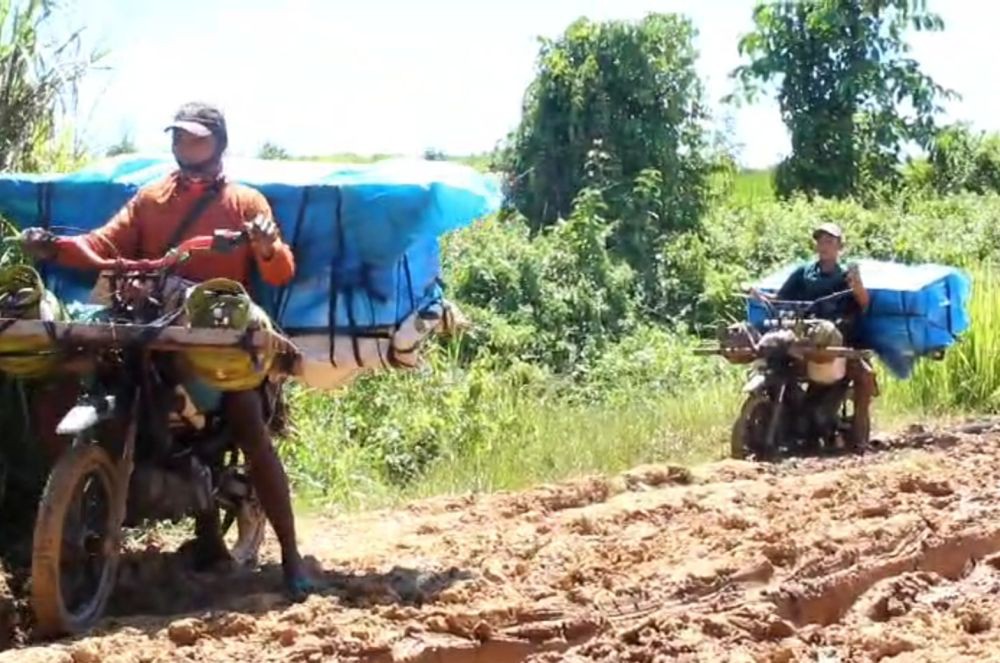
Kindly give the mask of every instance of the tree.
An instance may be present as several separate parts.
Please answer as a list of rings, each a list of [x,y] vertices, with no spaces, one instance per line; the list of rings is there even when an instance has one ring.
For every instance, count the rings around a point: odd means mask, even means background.
[[[557,40],[542,40],[535,79],[526,92],[522,121],[501,149],[496,165],[507,173],[510,198],[535,231],[569,215],[579,193],[589,184],[602,186],[611,220],[627,207],[635,179],[646,170],[659,173],[656,188],[663,215],[652,221],[661,230],[694,227],[702,210],[706,188],[704,149],[702,87],[695,69],[694,29],[689,21],[676,15],[653,14],[638,22],[614,21],[599,23],[580,18]],[[599,167],[588,172],[588,163]]]
[[[283,160],[290,159],[291,157],[290,153],[283,148],[267,140],[261,147],[257,155],[259,159],[272,160]]]
[[[783,0],[758,3],[754,11],[755,30],[741,39],[738,50],[751,61],[733,71],[743,97],[752,100],[760,91],[775,87],[783,119],[791,134],[792,153],[776,170],[776,190],[786,196],[795,190],[835,197],[857,194],[869,184],[895,179],[901,146],[911,140],[926,148],[935,135],[935,115],[941,111],[938,101],[956,95],[935,83],[908,54],[909,48],[902,35],[909,25],[917,30],[936,31],[944,28],[942,19],[927,11],[925,0]]]
[[[83,53],[79,30],[65,39],[54,43],[45,43],[42,38],[53,18],[55,3],[50,0],[0,0],[0,118],[0,170],[37,170],[47,168],[46,157],[53,157],[52,150],[59,137],[58,120],[75,105],[76,84],[104,55],[98,52]]]

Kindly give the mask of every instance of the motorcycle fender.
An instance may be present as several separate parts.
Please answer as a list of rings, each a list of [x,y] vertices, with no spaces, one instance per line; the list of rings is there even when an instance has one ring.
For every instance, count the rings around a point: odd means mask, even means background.
[[[742,393],[753,393],[762,387],[766,381],[766,376],[762,373],[754,373],[744,385],[742,389]]]
[[[69,435],[76,436],[98,423],[100,419],[96,407],[90,404],[74,406],[62,419],[59,423],[56,429],[57,434],[62,435]]]
[[[102,408],[93,402],[86,402],[75,405],[60,421],[55,431],[59,435],[77,436],[108,417],[114,408],[114,397],[108,397]]]

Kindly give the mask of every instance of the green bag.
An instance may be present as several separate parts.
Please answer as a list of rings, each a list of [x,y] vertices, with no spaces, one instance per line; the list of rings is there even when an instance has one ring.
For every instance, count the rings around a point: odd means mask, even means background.
[[[55,295],[46,289],[39,273],[32,266],[20,264],[0,268],[0,317],[27,320],[40,320],[56,322],[67,321],[67,314],[65,308]],[[54,372],[61,361],[56,343],[47,333],[32,337],[9,337],[0,332],[0,353],[23,353],[23,356],[0,356],[0,371],[22,378],[39,378]]]
[[[230,279],[216,278],[193,286],[188,290],[184,304],[185,318],[190,328],[222,328],[243,331],[260,329],[273,330],[273,325],[266,313],[254,303],[241,284]],[[191,349],[183,353],[195,375],[207,384],[222,391],[243,391],[255,389],[265,380],[277,353],[277,347],[275,343],[261,349],[255,366],[254,358],[247,350],[240,348]]]

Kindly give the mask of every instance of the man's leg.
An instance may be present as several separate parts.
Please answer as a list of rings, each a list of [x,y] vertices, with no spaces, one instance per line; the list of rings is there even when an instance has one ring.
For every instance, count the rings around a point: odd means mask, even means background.
[[[292,510],[288,482],[281,463],[273,446],[264,420],[259,392],[255,391],[225,393],[223,400],[223,411],[237,443],[248,460],[250,478],[262,506],[279,541],[286,584],[295,596],[301,596],[308,591],[309,585],[295,539],[294,515]]]
[[[853,386],[854,419],[852,425],[852,444],[857,448],[863,448],[868,445],[870,436],[870,406],[876,392],[876,388],[874,372],[865,366],[861,360],[851,360],[848,365],[848,370]]]

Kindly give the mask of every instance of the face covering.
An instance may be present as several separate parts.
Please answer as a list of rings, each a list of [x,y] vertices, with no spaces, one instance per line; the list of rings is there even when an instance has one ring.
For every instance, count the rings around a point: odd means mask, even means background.
[[[175,158],[180,169],[183,175],[191,180],[198,181],[202,180],[207,181],[213,179],[218,172],[221,161],[218,156],[213,156],[208,159],[199,163],[187,163]]]
[[[216,148],[214,154],[202,162],[183,162],[175,153],[175,159],[183,175],[193,181],[209,181],[213,180],[220,170],[221,164],[221,157],[226,147],[227,137],[215,133],[216,141]]]

